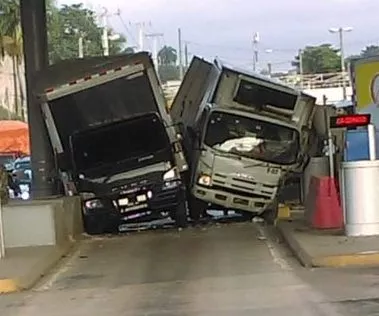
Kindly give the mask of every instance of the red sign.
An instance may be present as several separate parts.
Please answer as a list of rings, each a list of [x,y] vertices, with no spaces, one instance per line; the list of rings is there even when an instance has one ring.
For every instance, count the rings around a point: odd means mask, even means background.
[[[354,114],[350,115],[345,115],[341,116],[333,117],[330,118],[330,127],[333,128],[354,127],[362,126],[366,126],[371,123],[370,122],[371,116],[370,114]]]

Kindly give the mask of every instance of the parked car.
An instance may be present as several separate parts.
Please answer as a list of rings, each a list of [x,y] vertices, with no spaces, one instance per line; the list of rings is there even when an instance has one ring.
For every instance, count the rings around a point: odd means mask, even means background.
[[[31,183],[31,161],[30,156],[24,156],[26,157],[19,158],[15,160],[13,169],[12,174],[16,182],[17,182],[21,185],[28,185],[28,187]]]

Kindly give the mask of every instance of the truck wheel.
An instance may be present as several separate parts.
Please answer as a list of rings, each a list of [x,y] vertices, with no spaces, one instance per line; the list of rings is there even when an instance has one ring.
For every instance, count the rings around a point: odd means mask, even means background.
[[[278,215],[278,212],[279,204],[277,200],[271,207],[264,211],[264,212],[262,215],[263,218],[268,225],[274,225]]]
[[[94,217],[86,216],[84,215],[83,217],[84,229],[87,234],[92,235],[99,235],[105,233],[104,223]]]
[[[185,228],[188,226],[187,213],[186,201],[184,200],[180,202],[175,211],[174,210],[173,218],[175,221],[176,226],[179,228]]]
[[[118,231],[118,224],[114,221],[111,219],[107,220],[103,218],[99,217],[87,216],[83,215],[84,228],[85,232],[90,235],[112,234],[117,233]]]
[[[253,219],[256,215],[255,213],[249,212],[241,212],[240,214],[243,220],[248,221],[252,221]]]
[[[189,209],[189,213],[190,217],[194,222],[198,222],[203,214],[205,214],[205,213],[207,209],[207,204],[200,200],[194,197],[192,197],[190,198]]]

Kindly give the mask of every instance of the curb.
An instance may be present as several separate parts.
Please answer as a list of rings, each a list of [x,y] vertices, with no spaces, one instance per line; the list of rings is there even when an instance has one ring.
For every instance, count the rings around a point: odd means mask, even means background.
[[[12,278],[0,279],[0,294],[6,294],[10,293],[23,291],[31,288],[43,277],[54,267],[58,264],[61,259],[72,249],[75,244],[74,243],[70,243],[66,245],[61,247],[57,247],[51,251],[51,253],[46,256],[41,257],[41,258],[35,265],[31,266],[28,272],[18,278]]]
[[[302,248],[298,242],[294,237],[291,231],[291,230],[286,228],[286,222],[282,221],[278,221],[277,225],[276,225],[278,230],[284,239],[291,250],[300,262],[304,267],[309,268],[313,267],[312,259],[306,251]]]
[[[379,251],[353,253],[351,254],[329,255],[313,257],[304,249],[296,239],[292,233],[292,229],[288,227],[290,224],[283,221],[278,221],[277,225],[277,229],[284,239],[291,250],[298,260],[304,267],[309,268],[315,267],[326,268],[336,268],[366,266],[379,266]]]
[[[313,258],[312,263],[314,267],[329,267],[334,268],[366,266],[379,266],[379,253],[367,253],[369,254],[361,253],[355,253],[353,254],[348,254],[332,256],[319,257]]]

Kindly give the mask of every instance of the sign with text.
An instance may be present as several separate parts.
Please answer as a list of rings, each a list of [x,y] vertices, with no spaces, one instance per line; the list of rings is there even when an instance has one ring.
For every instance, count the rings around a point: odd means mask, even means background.
[[[371,120],[371,115],[369,114],[353,114],[351,115],[345,115],[330,117],[330,128],[352,128],[369,125]]]

